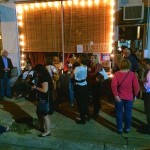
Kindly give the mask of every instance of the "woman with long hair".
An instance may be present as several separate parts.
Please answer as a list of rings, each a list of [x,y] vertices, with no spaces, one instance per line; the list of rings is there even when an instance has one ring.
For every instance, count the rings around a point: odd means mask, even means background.
[[[97,56],[98,55],[91,55],[90,60],[90,64],[88,68],[88,84],[89,92],[91,93],[93,101],[94,107],[94,111],[93,113],[94,117],[98,117],[96,116],[98,115],[100,110],[101,110],[101,104],[99,100],[99,96],[100,90],[99,92],[98,87],[96,79],[97,74],[102,70],[102,66],[99,62]]]
[[[39,128],[41,132],[43,133],[38,136],[43,137],[50,135],[50,119],[48,115],[49,111],[49,102],[51,97],[50,95],[52,88],[52,81],[51,77],[49,73],[45,67],[45,66],[44,66],[40,64],[36,65],[34,69],[37,75],[37,85],[34,85],[32,88],[36,90],[37,90],[38,99],[38,103],[36,112],[38,117],[39,123]]]

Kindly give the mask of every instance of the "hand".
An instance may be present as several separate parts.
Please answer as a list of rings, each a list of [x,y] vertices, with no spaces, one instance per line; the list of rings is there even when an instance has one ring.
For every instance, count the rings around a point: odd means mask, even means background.
[[[88,68],[89,73],[91,70],[91,68]]]
[[[138,100],[137,99],[136,95],[134,98],[134,101]]]
[[[32,88],[33,89],[37,89],[37,86],[33,85]]]
[[[119,96],[115,96],[116,101],[119,102],[121,101],[121,98]]]
[[[9,71],[11,69],[9,68],[4,68],[4,71]]]

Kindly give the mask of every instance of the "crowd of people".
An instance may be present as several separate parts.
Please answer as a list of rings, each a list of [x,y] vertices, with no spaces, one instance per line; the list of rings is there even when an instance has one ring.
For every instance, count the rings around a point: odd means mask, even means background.
[[[122,134],[122,132],[128,133],[131,129],[132,116],[132,112],[133,102],[136,100],[140,90],[143,89],[142,94],[142,99],[144,100],[145,112],[147,119],[147,124],[146,128],[142,128],[141,132],[150,134],[150,66],[150,59],[148,58],[141,60],[143,61],[138,62],[134,55],[133,57],[129,48],[125,47],[122,51],[122,58],[118,63],[114,64],[113,72],[114,76],[112,78],[109,78],[101,62],[99,61],[98,56],[93,54],[89,56],[85,54],[81,54],[72,64],[68,63],[68,69],[63,75],[61,70],[60,72],[61,63],[56,63],[56,58],[52,60],[53,59],[48,58],[45,65],[39,64],[33,67],[30,60],[27,61],[25,70],[22,73],[18,78],[11,90],[10,84],[11,72],[13,66],[10,58],[7,58],[8,54],[7,50],[2,50],[0,58],[0,100],[4,100],[4,96],[11,98],[13,95],[17,100],[23,96],[28,99],[32,99],[33,98],[37,99],[37,108],[36,113],[39,121],[39,125],[38,129],[42,132],[39,136],[41,137],[50,136],[50,119],[49,114],[52,114],[54,110],[53,97],[54,99],[54,92],[55,90],[57,103],[56,107],[62,102],[61,99],[62,92],[64,87],[64,83],[68,83],[67,84],[64,91],[65,91],[70,104],[72,107],[76,102],[80,116],[74,119],[77,124],[84,124],[88,122],[91,117],[98,117],[101,111],[102,107],[101,100],[101,96],[104,96],[104,93],[108,96],[108,91],[111,91],[112,95],[110,97],[114,100],[116,117],[117,126],[116,126],[118,133]],[[89,112],[89,99],[92,98],[93,108],[93,113],[92,116]],[[10,129],[7,127],[0,126],[0,130],[7,131]],[[141,72],[140,64],[143,68],[144,76]],[[104,91],[105,88],[106,94]],[[108,89],[106,89],[107,85]]]

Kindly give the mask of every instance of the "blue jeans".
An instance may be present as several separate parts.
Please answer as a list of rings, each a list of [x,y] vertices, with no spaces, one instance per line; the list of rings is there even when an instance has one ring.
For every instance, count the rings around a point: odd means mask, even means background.
[[[0,93],[1,91],[0,95],[3,97],[5,94],[5,92],[7,96],[11,96],[11,90],[10,83],[10,79],[8,77],[7,73],[5,73],[3,78],[0,79],[1,89]]]
[[[122,132],[123,130],[123,119],[125,122],[124,129],[128,132],[130,131],[131,127],[132,117],[132,113],[133,101],[129,100],[123,100],[123,99],[119,102],[116,101],[115,104],[116,114],[117,128],[119,132]]]
[[[70,104],[74,104],[75,99],[74,92],[73,84],[70,78],[69,79],[69,102]]]

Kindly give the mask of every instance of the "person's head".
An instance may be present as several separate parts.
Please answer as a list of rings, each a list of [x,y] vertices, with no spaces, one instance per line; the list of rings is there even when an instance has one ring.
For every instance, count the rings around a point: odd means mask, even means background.
[[[47,58],[46,61],[46,65],[53,65],[53,63],[52,58]]]
[[[90,60],[91,63],[94,64],[98,63],[98,56],[96,55],[91,55]]]
[[[1,51],[1,54],[3,57],[7,57],[8,55],[8,51],[4,49],[4,50]]]
[[[119,69],[122,70],[130,70],[130,65],[131,67],[129,60],[127,59],[122,59],[120,63]]]
[[[130,49],[126,48],[123,50],[123,57],[128,58],[126,57],[130,56],[131,52]]]
[[[87,55],[83,54],[81,54],[78,59],[78,63],[80,64],[87,65],[88,59]]]
[[[34,68],[35,71],[38,75],[43,76],[48,75],[46,74],[50,75],[49,74],[47,70],[44,65],[40,64],[37,64]]]
[[[144,68],[147,70],[149,70],[150,68],[150,59],[148,58],[144,58],[146,59],[143,59],[142,63]]]
[[[58,56],[54,56],[53,59],[53,63],[59,63],[59,57]]]
[[[32,71],[32,65],[30,60],[27,60],[26,65],[26,69],[30,71],[31,69]]]

